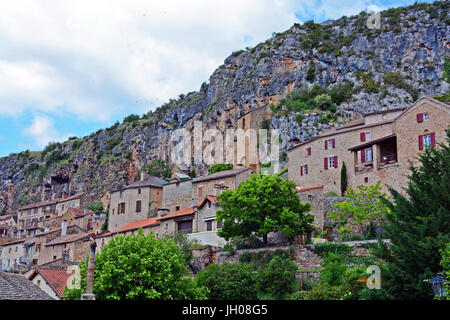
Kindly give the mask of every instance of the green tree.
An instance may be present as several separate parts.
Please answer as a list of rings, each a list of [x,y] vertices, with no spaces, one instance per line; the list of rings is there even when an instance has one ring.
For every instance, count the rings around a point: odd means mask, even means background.
[[[232,164],[214,164],[208,169],[208,173],[211,174],[222,171],[230,170],[234,168],[233,167]]]
[[[288,258],[279,256],[274,256],[258,273],[256,286],[258,290],[258,298],[261,299],[277,299],[275,300],[285,299],[295,291],[296,281],[295,274],[299,266]]]
[[[158,177],[162,179],[169,179],[171,176],[171,171],[170,169],[164,161],[157,159],[156,159],[149,164],[144,166],[142,169],[142,171],[148,174],[148,175]]]
[[[332,104],[333,104],[332,99],[328,94],[320,94],[314,98],[315,103],[318,108],[322,110],[327,110],[331,108]]]
[[[383,282],[388,282],[389,286],[381,286],[388,298],[403,299],[431,299],[433,295],[430,285],[423,280],[430,279],[437,273],[441,271],[440,259],[440,253],[450,241],[450,146],[450,129],[447,129],[447,144],[441,143],[436,148],[427,148],[418,157],[419,163],[417,167],[410,163],[410,174],[405,196],[390,188],[395,204],[385,201],[393,213],[387,216],[388,222],[385,227],[385,233],[390,240],[390,245],[382,251],[387,258],[385,274],[382,273]]]
[[[116,236],[108,242],[96,256],[95,263],[95,273],[93,287],[93,292],[98,300],[133,300],[154,299],[158,300],[199,299],[206,298],[207,289],[196,285],[187,275],[188,271],[183,262],[183,258],[175,241],[166,238],[157,240],[152,232],[146,236],[140,228],[138,235],[124,236]],[[81,283],[83,289],[86,284],[86,262],[81,262],[80,265]],[[72,298],[77,297],[73,289],[65,292]]]
[[[341,195],[344,196],[347,189],[347,171],[345,162],[344,161],[341,168],[340,177],[340,183]]]
[[[99,215],[105,212],[104,211],[103,205],[101,201],[94,201],[96,202],[92,202],[88,207],[88,209],[93,211],[96,215]]]
[[[222,264],[224,265],[211,264],[204,270],[198,273],[195,278],[195,282],[200,286],[207,287],[209,290],[208,299],[215,300],[256,300],[258,292],[256,286],[256,269],[253,264],[243,263],[235,263],[233,264]]]
[[[351,188],[349,188],[346,193],[347,200],[332,205],[339,210],[328,212],[328,216],[333,219],[337,219],[334,221],[340,226],[339,233],[344,239],[351,231],[351,227],[356,225],[369,227],[369,232],[373,234],[376,227],[382,222],[389,212],[389,208],[383,200],[384,199],[390,199],[391,197],[382,192],[382,188],[379,181],[375,185],[367,186],[362,185],[357,187],[360,192],[356,192]]]
[[[277,175],[266,175],[252,174],[250,178],[246,181],[241,183],[236,190],[226,190],[217,197],[222,209],[217,212],[217,221],[223,221],[222,227],[217,234],[227,240],[234,237],[238,237],[247,238],[255,235],[263,238],[263,242],[266,247],[267,244],[267,237],[268,233],[278,231],[283,231],[286,236],[290,237],[310,233],[315,229],[311,224],[315,218],[309,214],[305,214],[309,209],[311,205],[301,203],[297,195],[294,182],[284,179]]]

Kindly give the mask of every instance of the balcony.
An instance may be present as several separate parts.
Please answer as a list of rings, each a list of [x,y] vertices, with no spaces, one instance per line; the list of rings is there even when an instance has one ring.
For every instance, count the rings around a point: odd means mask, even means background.
[[[388,154],[386,155],[382,155],[380,160],[378,164],[378,167],[382,167],[390,164],[397,163],[397,154]]]
[[[355,164],[355,173],[361,173],[366,172],[372,170],[374,166],[373,161],[366,161],[368,162],[360,163]]]

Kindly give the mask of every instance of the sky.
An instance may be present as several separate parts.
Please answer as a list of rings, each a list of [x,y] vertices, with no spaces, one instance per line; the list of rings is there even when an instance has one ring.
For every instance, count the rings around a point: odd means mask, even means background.
[[[294,24],[312,20],[318,22],[353,15],[365,10],[373,11],[413,4],[415,1],[375,0],[192,0],[187,1],[101,0],[39,0],[0,0],[0,157],[26,150],[41,150],[50,142],[62,142],[73,136],[82,137],[109,126],[131,114],[143,114],[182,94],[197,90],[233,51],[255,46],[271,37],[272,33],[285,31]]]

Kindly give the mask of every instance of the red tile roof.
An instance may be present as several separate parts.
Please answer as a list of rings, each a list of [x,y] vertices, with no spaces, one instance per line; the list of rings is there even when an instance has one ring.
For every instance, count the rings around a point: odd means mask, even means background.
[[[171,219],[177,217],[189,215],[194,214],[195,212],[193,208],[192,208],[187,207],[182,209],[171,213],[165,216],[158,219],[159,220],[164,220]]]
[[[74,215],[76,218],[85,216],[94,214],[95,213],[91,210],[87,209],[87,213],[83,212],[86,210],[84,209],[78,208],[74,208],[70,207],[72,208],[68,208],[66,212],[70,210],[71,211],[75,214]]]
[[[69,243],[85,238],[85,236],[88,240],[90,236],[90,233],[82,233],[78,234],[71,234],[62,236],[55,239],[45,244],[45,246],[57,245],[62,244]]]
[[[29,280],[31,280],[38,274],[42,276],[46,282],[60,299],[69,278],[75,271],[69,271],[65,269],[44,269],[38,268],[34,269],[33,273],[29,276]]]
[[[207,201],[212,202],[210,203],[215,204],[216,202],[216,196],[206,196],[205,198],[199,201],[196,205],[196,207],[202,207],[205,203]]]
[[[153,217],[151,218],[137,221],[129,223],[122,227],[113,231],[103,234],[97,236],[97,238],[99,238],[129,231],[136,230],[140,228],[144,228],[152,226],[155,226],[160,224],[157,217]]]

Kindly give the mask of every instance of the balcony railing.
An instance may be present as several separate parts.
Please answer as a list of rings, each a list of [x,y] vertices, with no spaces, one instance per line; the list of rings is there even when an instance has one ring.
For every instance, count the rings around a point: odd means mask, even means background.
[[[355,167],[355,172],[358,173],[365,172],[373,169],[373,161],[367,161],[369,162],[360,163],[356,164]]]

